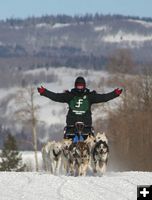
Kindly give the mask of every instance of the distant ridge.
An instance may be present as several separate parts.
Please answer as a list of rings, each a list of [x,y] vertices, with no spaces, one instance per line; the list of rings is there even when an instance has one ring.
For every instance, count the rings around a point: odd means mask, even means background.
[[[136,64],[140,65],[152,63],[152,18],[141,18],[137,16],[109,15],[105,15],[96,13],[95,15],[90,14],[70,16],[66,15],[47,15],[40,17],[31,17],[24,19],[11,18],[0,21],[0,67],[5,65],[13,67],[17,67],[25,69],[53,66],[57,67],[62,66],[80,68],[85,66],[87,68],[104,69],[111,55],[118,49],[129,49]]]

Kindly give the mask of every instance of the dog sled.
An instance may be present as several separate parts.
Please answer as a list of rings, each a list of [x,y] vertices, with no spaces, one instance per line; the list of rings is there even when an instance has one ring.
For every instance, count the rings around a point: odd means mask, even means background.
[[[82,122],[76,122],[75,125],[66,126],[64,129],[64,139],[72,139],[73,144],[74,143],[78,143],[77,142],[86,140],[88,136],[92,135],[93,137],[94,135],[94,128],[92,126],[88,126],[86,125]]]
[[[93,174],[104,174],[106,171],[107,162],[109,153],[108,140],[105,133],[98,133],[94,136],[94,129],[91,127],[86,127],[83,122],[77,122],[74,127],[73,125],[69,132],[69,127],[65,127],[64,131],[64,139],[60,142],[53,141],[49,141],[42,149],[42,156],[44,165],[47,171],[53,174],[61,174],[62,172],[66,175],[77,176],[85,176],[90,168]]]

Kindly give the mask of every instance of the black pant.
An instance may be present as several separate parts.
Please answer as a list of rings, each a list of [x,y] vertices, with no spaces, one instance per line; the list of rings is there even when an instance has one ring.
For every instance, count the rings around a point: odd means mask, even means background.
[[[76,126],[66,126],[64,129],[64,138],[67,139],[73,139],[76,133],[77,134],[79,135],[79,134],[76,128],[74,127]],[[83,136],[84,140],[87,139],[88,135],[93,135],[94,137],[94,131],[93,127],[87,126],[85,126],[82,131],[81,135]]]

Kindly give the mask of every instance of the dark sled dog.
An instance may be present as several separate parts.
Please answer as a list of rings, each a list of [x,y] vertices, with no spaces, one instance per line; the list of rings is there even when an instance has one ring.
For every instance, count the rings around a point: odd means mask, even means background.
[[[99,140],[95,145],[92,151],[92,164],[93,172],[96,173],[94,174],[99,173],[99,175],[103,175],[106,171],[108,158],[109,156],[109,149],[108,145],[105,141]]]
[[[70,175],[80,176],[84,176],[86,175],[89,164],[90,156],[90,152],[89,147],[85,142],[81,141],[77,142],[79,143],[72,143],[69,150],[69,163]]]

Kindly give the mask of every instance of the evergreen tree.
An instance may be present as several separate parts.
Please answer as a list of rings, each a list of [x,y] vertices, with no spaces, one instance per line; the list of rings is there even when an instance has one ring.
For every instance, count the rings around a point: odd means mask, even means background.
[[[24,171],[26,166],[25,164],[22,164],[22,157],[21,153],[19,153],[16,142],[15,137],[10,134],[9,134],[5,142],[4,141],[4,146],[1,153],[0,154],[0,160],[1,158],[0,165],[0,171],[14,171],[18,172],[20,171]]]

